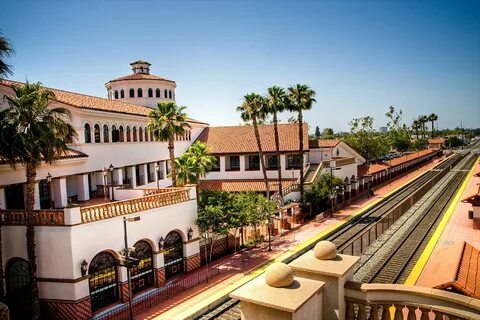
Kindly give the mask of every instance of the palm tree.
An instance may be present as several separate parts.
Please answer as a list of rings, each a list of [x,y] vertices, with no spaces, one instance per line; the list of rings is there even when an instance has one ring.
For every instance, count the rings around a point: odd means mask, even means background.
[[[270,197],[270,192],[266,169],[265,162],[258,127],[258,119],[264,119],[265,115],[265,99],[261,96],[255,93],[251,93],[244,96],[244,101],[241,106],[237,107],[237,112],[240,112],[242,120],[246,122],[251,120],[253,125],[258,148],[259,156],[265,183],[267,196],[268,200]]]
[[[274,86],[268,89],[268,94],[266,98],[266,113],[273,115],[274,134],[275,138],[276,153],[278,161],[280,162],[280,150],[279,141],[278,126],[278,122],[277,113],[285,111],[287,96],[285,91],[282,87]],[[279,195],[283,202],[282,183],[281,169],[281,165],[279,162],[278,169]]]
[[[425,138],[426,134],[426,127],[425,125],[428,121],[428,117],[424,115],[421,115],[418,119],[420,126],[422,130],[422,138]]]
[[[14,53],[14,50],[6,38],[0,35],[0,79],[12,74],[12,67],[4,62],[4,58],[10,56]]]
[[[151,111],[149,114],[149,122],[147,129],[154,134],[155,139],[168,142],[168,146],[170,159],[172,184],[174,187],[178,184],[176,182],[177,176],[174,149],[174,141],[175,135],[180,135],[184,134],[186,128],[191,128],[187,121],[187,115],[183,111],[187,108],[183,106],[178,106],[173,102],[159,102],[156,110]]]
[[[316,92],[306,85],[298,84],[288,88],[289,93],[288,96],[289,98],[287,108],[290,111],[298,113],[299,135],[299,153],[301,161],[300,172],[300,193],[301,201],[303,201],[304,193],[304,173],[303,156],[304,152],[303,137],[303,111],[311,109],[314,102],[317,100],[314,99]]]
[[[434,122],[438,120],[438,115],[437,115],[434,113],[433,113],[428,116],[428,121],[432,122],[431,123],[431,136],[433,139],[435,135],[434,132]]]
[[[177,185],[182,186],[189,183],[193,183],[194,182],[196,177],[195,176],[191,162],[191,161],[185,152],[182,156],[175,159],[175,163],[177,175]]]
[[[67,143],[71,143],[76,136],[75,129],[66,121],[71,119],[70,111],[65,108],[49,108],[49,103],[55,97],[52,92],[43,88],[40,83],[27,83],[23,85],[13,87],[14,96],[7,98],[10,107],[0,112],[0,155],[14,170],[20,163],[25,167],[26,177],[26,233],[27,255],[31,270],[31,293],[32,297],[31,312],[32,318],[37,319],[40,314],[38,291],[34,224],[36,212],[34,211],[35,193],[35,182],[38,168],[42,162],[53,163],[68,150]]]
[[[412,129],[415,130],[416,138],[418,141],[419,137],[419,132],[420,124],[418,120],[414,120],[412,124]]]

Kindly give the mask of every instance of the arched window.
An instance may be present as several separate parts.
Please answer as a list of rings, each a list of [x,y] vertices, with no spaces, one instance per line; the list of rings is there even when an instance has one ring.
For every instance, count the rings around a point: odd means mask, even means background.
[[[182,237],[177,231],[173,231],[168,233],[165,239],[164,246],[164,260],[165,274],[167,280],[173,277],[181,274],[184,272],[183,263],[183,250]]]
[[[129,94],[130,98],[134,98],[135,92],[135,91],[132,87],[129,91]]]
[[[135,294],[145,290],[151,287],[153,287],[154,283],[153,260],[153,251],[151,245],[147,241],[141,240],[134,245],[135,251],[131,253],[131,257],[138,259],[139,261],[138,265],[130,269],[131,274],[132,288],[132,292]]]
[[[142,96],[143,98],[143,90],[140,88],[138,88],[137,91],[137,97],[141,98]]]
[[[159,88],[157,88],[156,91],[156,97],[159,98],[160,98],[161,92]]]
[[[173,91],[169,90],[169,99],[172,99],[172,92]]]
[[[103,139],[104,143],[108,143],[109,141],[109,129],[107,125],[105,124],[103,127]]]
[[[124,98],[125,96],[124,91],[122,88],[120,91],[120,98]]]
[[[148,90],[148,97],[153,97],[153,90],[154,89],[150,88]]]
[[[137,140],[137,130],[135,126],[134,125],[132,132],[133,130],[133,142],[136,142]]]
[[[111,304],[116,303],[119,299],[117,268],[117,262],[115,257],[110,252],[101,252],[94,257],[90,263],[88,271],[89,275],[89,284],[91,305],[92,311],[95,311]]]
[[[148,130],[145,128],[144,132],[145,136],[145,141],[148,141]]]
[[[123,126],[120,126],[119,129],[119,140],[120,142],[124,142],[124,130]]]
[[[120,138],[119,137],[119,131],[114,124],[112,127],[112,142],[119,142]]]
[[[168,94],[167,89],[164,89],[164,98],[166,99]]]
[[[139,141],[142,142],[143,140],[143,131],[142,127],[139,127]]]
[[[94,129],[94,141],[95,143],[99,143],[101,142],[100,133],[100,126],[97,124],[95,124]]]
[[[91,129],[90,124],[86,123],[84,126],[84,135],[85,143],[91,143]]]
[[[130,128],[128,125],[126,128],[126,140],[127,142],[131,142],[131,133]]]
[[[6,301],[9,307],[11,319],[26,319],[31,318],[30,311],[32,298],[31,293],[31,270],[29,262],[20,258],[15,258],[10,260],[7,264],[5,275],[6,285]]]
[[[115,89],[114,94],[115,99],[118,99],[119,97],[119,93],[117,89],[116,91]]]

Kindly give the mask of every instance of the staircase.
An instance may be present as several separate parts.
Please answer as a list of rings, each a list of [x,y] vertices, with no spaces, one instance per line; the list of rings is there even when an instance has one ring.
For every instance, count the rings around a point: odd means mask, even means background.
[[[310,164],[309,168],[305,176],[305,183],[312,183],[314,180],[317,174],[317,169],[319,168],[320,164]]]

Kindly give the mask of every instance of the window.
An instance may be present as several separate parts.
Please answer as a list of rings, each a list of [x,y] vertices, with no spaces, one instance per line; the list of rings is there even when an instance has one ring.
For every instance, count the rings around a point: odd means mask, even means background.
[[[173,91],[169,90],[169,99],[172,99],[172,92]]]
[[[139,141],[142,142],[143,140],[143,131],[142,127],[139,127]]]
[[[165,179],[165,173],[164,171],[165,161],[160,161],[159,163],[158,161],[159,167],[159,178],[158,178],[159,180],[164,179]]]
[[[124,91],[122,88],[120,91],[120,98],[124,98],[125,96]]]
[[[85,143],[91,143],[91,134],[90,123],[89,125],[88,123],[84,125],[84,137]]]
[[[286,165],[287,170],[294,169],[300,169],[301,163],[301,158],[299,154],[289,154],[291,155],[287,155],[287,167]]]
[[[135,126],[133,128],[133,142],[136,142],[137,140],[137,130]]]
[[[31,288],[31,283],[32,275],[29,262],[20,258],[13,258],[8,261],[5,274],[7,299],[10,312],[11,319],[26,319],[31,318],[30,312],[31,306],[32,296],[30,288]]]
[[[109,252],[101,252],[94,257],[90,263],[88,272],[89,274],[89,281],[90,297],[92,312],[119,301],[118,281],[117,270],[117,262],[115,257]]]
[[[144,132],[145,138],[144,136],[145,141],[148,141],[148,132],[146,128],[145,127]]]
[[[119,94],[117,89],[116,91],[115,89],[114,94],[115,99],[118,99],[119,98]]]
[[[119,132],[114,124],[112,127],[112,142],[119,142],[120,138],[119,140]]]
[[[138,88],[137,93],[137,97],[141,98],[142,96],[143,98],[143,90],[140,88]]]
[[[220,158],[219,156],[215,156],[216,163],[215,164],[210,170],[211,171],[217,172],[220,171]]]
[[[257,155],[249,155],[248,158],[248,169],[246,170],[260,170],[260,163],[259,156]]]
[[[160,98],[161,93],[160,89],[157,88],[156,91],[156,97],[159,98]]]
[[[120,142],[124,142],[124,131],[123,126],[120,126],[119,129],[119,140]]]
[[[230,156],[229,159],[229,167],[228,171],[239,171],[240,169],[240,157],[238,156]]]
[[[107,143],[109,142],[109,129],[107,125],[105,124],[103,127],[103,134],[104,142]]]
[[[133,88],[131,88],[129,92],[129,94],[130,98],[134,98],[135,92]]]
[[[126,129],[126,133],[127,137],[126,135],[126,140],[127,142],[131,142],[131,131],[129,126],[127,126]]]
[[[267,155],[267,169],[278,169],[278,167],[279,163],[277,155]]]
[[[134,245],[135,251],[131,254],[133,258],[139,259],[138,265],[130,269],[131,277],[132,291],[133,295],[154,286],[153,257],[153,252],[151,247],[149,243],[144,240],[140,240]]]
[[[167,91],[167,89],[164,89],[164,98],[166,99],[168,94]]]
[[[101,142],[100,139],[100,128],[98,124],[97,123],[94,127],[94,139],[95,143],[99,143]]]
[[[183,252],[183,247],[182,238],[180,234],[176,231],[172,231],[165,236],[164,249],[164,259],[165,277],[167,280],[177,275],[182,274],[184,269]]]
[[[153,90],[154,89],[150,88],[148,90],[148,97],[153,97]]]

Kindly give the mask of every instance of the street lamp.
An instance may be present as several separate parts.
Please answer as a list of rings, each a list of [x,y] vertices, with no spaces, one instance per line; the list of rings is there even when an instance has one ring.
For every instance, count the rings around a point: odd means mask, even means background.
[[[104,189],[104,200],[108,199],[107,198],[107,168],[103,167],[105,168],[102,170]]]
[[[48,191],[49,191],[49,195],[50,209],[52,209],[52,205],[51,192],[51,186],[52,176],[49,171],[46,176]]]
[[[193,238],[193,231],[191,227],[190,227],[187,232],[187,236],[189,241]]]
[[[124,217],[123,219],[124,229],[124,241],[125,259],[127,260],[129,257],[129,252],[127,234],[127,222],[135,222],[140,220],[140,215],[135,217],[128,218]],[[135,319],[133,318],[132,297],[131,280],[130,269],[130,265],[126,264],[127,270],[128,294],[129,292],[129,319],[131,320]]]
[[[111,187],[112,197],[111,201],[115,201],[114,194],[114,189],[113,174],[114,168],[113,164],[110,164],[109,169],[111,176]]]
[[[164,240],[163,236],[161,236],[158,242],[159,247],[159,251],[163,250],[164,248],[165,238]]]
[[[85,259],[84,259],[81,264],[80,267],[81,265],[81,272],[83,278],[85,276],[87,272],[87,268],[88,264]]]
[[[160,176],[159,178],[160,167],[158,162],[156,162],[155,165],[155,169],[157,177],[157,192],[159,189],[159,180]]]

